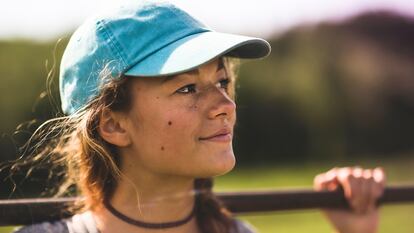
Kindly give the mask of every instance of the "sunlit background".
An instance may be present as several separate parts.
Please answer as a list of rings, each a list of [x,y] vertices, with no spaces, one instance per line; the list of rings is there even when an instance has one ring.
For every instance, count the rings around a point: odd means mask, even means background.
[[[175,0],[174,2],[216,30],[266,38],[272,45],[272,54],[264,60],[242,62],[237,90],[238,120],[234,145],[238,162],[236,170],[216,180],[216,191],[310,187],[314,176],[334,166],[346,166],[359,165],[368,167],[383,166],[388,174],[390,184],[414,183],[414,69],[414,0],[363,0],[331,1],[327,0],[251,1],[215,0],[205,1]],[[3,0],[0,14],[0,161],[11,161],[21,154],[19,149],[38,125],[59,113],[59,101],[57,93],[57,77],[59,61],[71,33],[89,15],[115,4],[115,0],[74,0],[70,1],[46,0],[30,1],[24,0]],[[242,216],[263,232],[331,232],[331,228],[317,210],[309,211],[282,212],[252,216]],[[14,176],[15,181],[19,184],[13,194],[11,181],[3,179],[9,175],[7,169],[0,172],[0,198],[38,197],[43,190],[55,185],[56,180],[47,180],[48,170],[44,167],[37,170],[31,178],[23,179],[24,171]],[[399,232],[406,233],[414,231],[414,205],[383,206],[380,232]],[[10,232],[12,228],[0,228],[0,233]],[[46,78],[49,72],[54,83],[48,83]],[[51,87],[51,96],[47,90],[47,86]]]

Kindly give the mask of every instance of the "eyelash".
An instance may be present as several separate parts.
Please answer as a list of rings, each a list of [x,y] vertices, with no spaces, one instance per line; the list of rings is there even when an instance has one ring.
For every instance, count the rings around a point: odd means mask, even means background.
[[[196,85],[194,84],[190,84],[185,86],[184,86],[180,88],[176,91],[176,93],[181,94],[186,94],[195,93],[196,91]],[[230,84],[230,79],[228,78],[222,78],[218,83],[220,84],[220,88],[223,88],[227,93],[228,87],[229,82]],[[189,90],[186,90],[187,89]],[[187,91],[184,91],[185,90]]]

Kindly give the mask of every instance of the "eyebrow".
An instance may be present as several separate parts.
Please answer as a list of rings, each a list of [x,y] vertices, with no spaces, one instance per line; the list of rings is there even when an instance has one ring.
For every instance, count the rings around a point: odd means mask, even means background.
[[[218,64],[216,71],[217,72],[224,68],[225,68],[223,58],[220,58]],[[191,75],[198,75],[199,73],[199,69],[197,69],[199,68],[195,69],[185,72],[184,73]],[[174,78],[172,78],[176,75],[171,75],[173,76],[166,76],[164,80],[162,80],[162,84],[172,80],[174,80]]]

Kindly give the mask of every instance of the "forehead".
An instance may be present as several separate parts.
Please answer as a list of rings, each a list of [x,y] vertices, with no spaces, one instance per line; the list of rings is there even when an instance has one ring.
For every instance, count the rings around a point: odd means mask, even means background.
[[[211,69],[217,71],[225,67],[224,66],[223,59],[221,58],[219,58],[198,67],[194,69],[184,73],[189,74],[199,74],[199,70],[202,69]]]

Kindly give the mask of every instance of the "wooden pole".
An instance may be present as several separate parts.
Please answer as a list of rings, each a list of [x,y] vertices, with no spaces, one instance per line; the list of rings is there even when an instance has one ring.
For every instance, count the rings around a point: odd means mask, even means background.
[[[287,190],[285,191],[238,192],[216,193],[217,197],[235,214],[261,213],[262,212],[322,208],[349,208],[345,198],[341,190],[331,192],[329,191],[316,192],[311,190]],[[63,218],[70,217],[70,213],[62,211],[66,206],[73,204],[77,197],[72,198],[49,198],[0,200],[0,226],[15,225],[23,225],[32,224],[44,221],[51,221]],[[383,196],[379,199],[378,204],[388,204],[414,202],[414,186],[394,186],[386,188]]]

